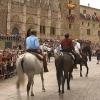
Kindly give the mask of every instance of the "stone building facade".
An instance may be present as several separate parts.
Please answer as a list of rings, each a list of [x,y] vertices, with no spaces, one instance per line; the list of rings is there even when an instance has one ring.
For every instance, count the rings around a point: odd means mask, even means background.
[[[29,32],[31,28],[32,28],[36,29],[38,34],[37,34],[39,38],[53,39],[59,39],[63,38],[65,33],[67,32],[69,33],[71,38],[79,38],[80,28],[80,23],[79,19],[80,17],[79,15],[80,11],[79,0],[7,0],[9,2],[4,3],[6,0],[1,0],[2,2],[2,8],[5,9],[5,15],[2,15],[1,19],[3,23],[3,25],[1,22],[0,32],[4,34],[15,34],[19,35],[24,38],[26,37],[26,36]],[[68,3],[73,4],[71,5],[76,7],[72,9],[70,9],[68,8]],[[0,8],[1,10],[1,5]],[[4,21],[3,19],[4,17]]]
[[[0,33],[6,33],[7,31],[7,9],[8,11],[7,7],[8,5],[7,4],[7,0],[3,1],[4,0],[0,1]]]
[[[100,43],[100,9],[98,9],[92,8],[88,6],[84,6],[80,5],[80,39],[85,39],[86,41],[87,37],[90,41],[91,39],[91,42],[96,43]]]

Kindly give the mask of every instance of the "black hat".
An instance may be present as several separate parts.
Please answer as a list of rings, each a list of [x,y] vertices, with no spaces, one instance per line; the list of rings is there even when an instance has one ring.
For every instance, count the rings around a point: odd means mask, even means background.
[[[69,37],[69,33],[67,33],[66,32],[65,37]]]

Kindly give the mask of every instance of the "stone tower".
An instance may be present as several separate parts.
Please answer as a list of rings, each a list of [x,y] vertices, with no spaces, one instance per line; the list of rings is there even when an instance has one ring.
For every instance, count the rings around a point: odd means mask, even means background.
[[[7,33],[7,0],[4,0],[0,1],[0,33],[5,34]]]

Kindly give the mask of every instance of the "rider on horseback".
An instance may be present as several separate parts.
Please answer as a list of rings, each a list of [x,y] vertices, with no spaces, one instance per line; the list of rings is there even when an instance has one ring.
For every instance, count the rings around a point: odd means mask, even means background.
[[[74,63],[74,67],[77,68],[76,64],[77,66],[77,61],[75,53],[75,50],[71,39],[69,39],[69,34],[67,32],[65,35],[65,40],[64,38],[61,42],[62,52],[71,52],[74,56],[75,58]]]
[[[74,39],[76,40],[74,41],[75,43],[75,47],[74,45],[75,49],[75,52],[79,54],[84,62],[85,57],[84,54],[81,49],[80,42],[79,44],[78,39]]]
[[[38,54],[41,54],[42,56],[42,53],[40,49],[38,38],[36,37],[37,33],[37,31],[35,30],[31,30],[30,34],[31,32],[31,35],[30,36],[26,38],[26,51],[29,52],[34,52]],[[48,72],[46,59],[44,55],[43,57],[43,60],[44,72]]]

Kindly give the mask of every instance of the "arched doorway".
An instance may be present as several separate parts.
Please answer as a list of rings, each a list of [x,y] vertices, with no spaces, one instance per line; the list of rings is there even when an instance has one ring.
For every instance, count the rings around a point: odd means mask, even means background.
[[[28,29],[26,36],[27,37],[31,36],[30,35],[30,33],[31,29]]]
[[[19,35],[19,31],[18,28],[14,27],[12,31],[12,35],[14,35],[18,36]]]

